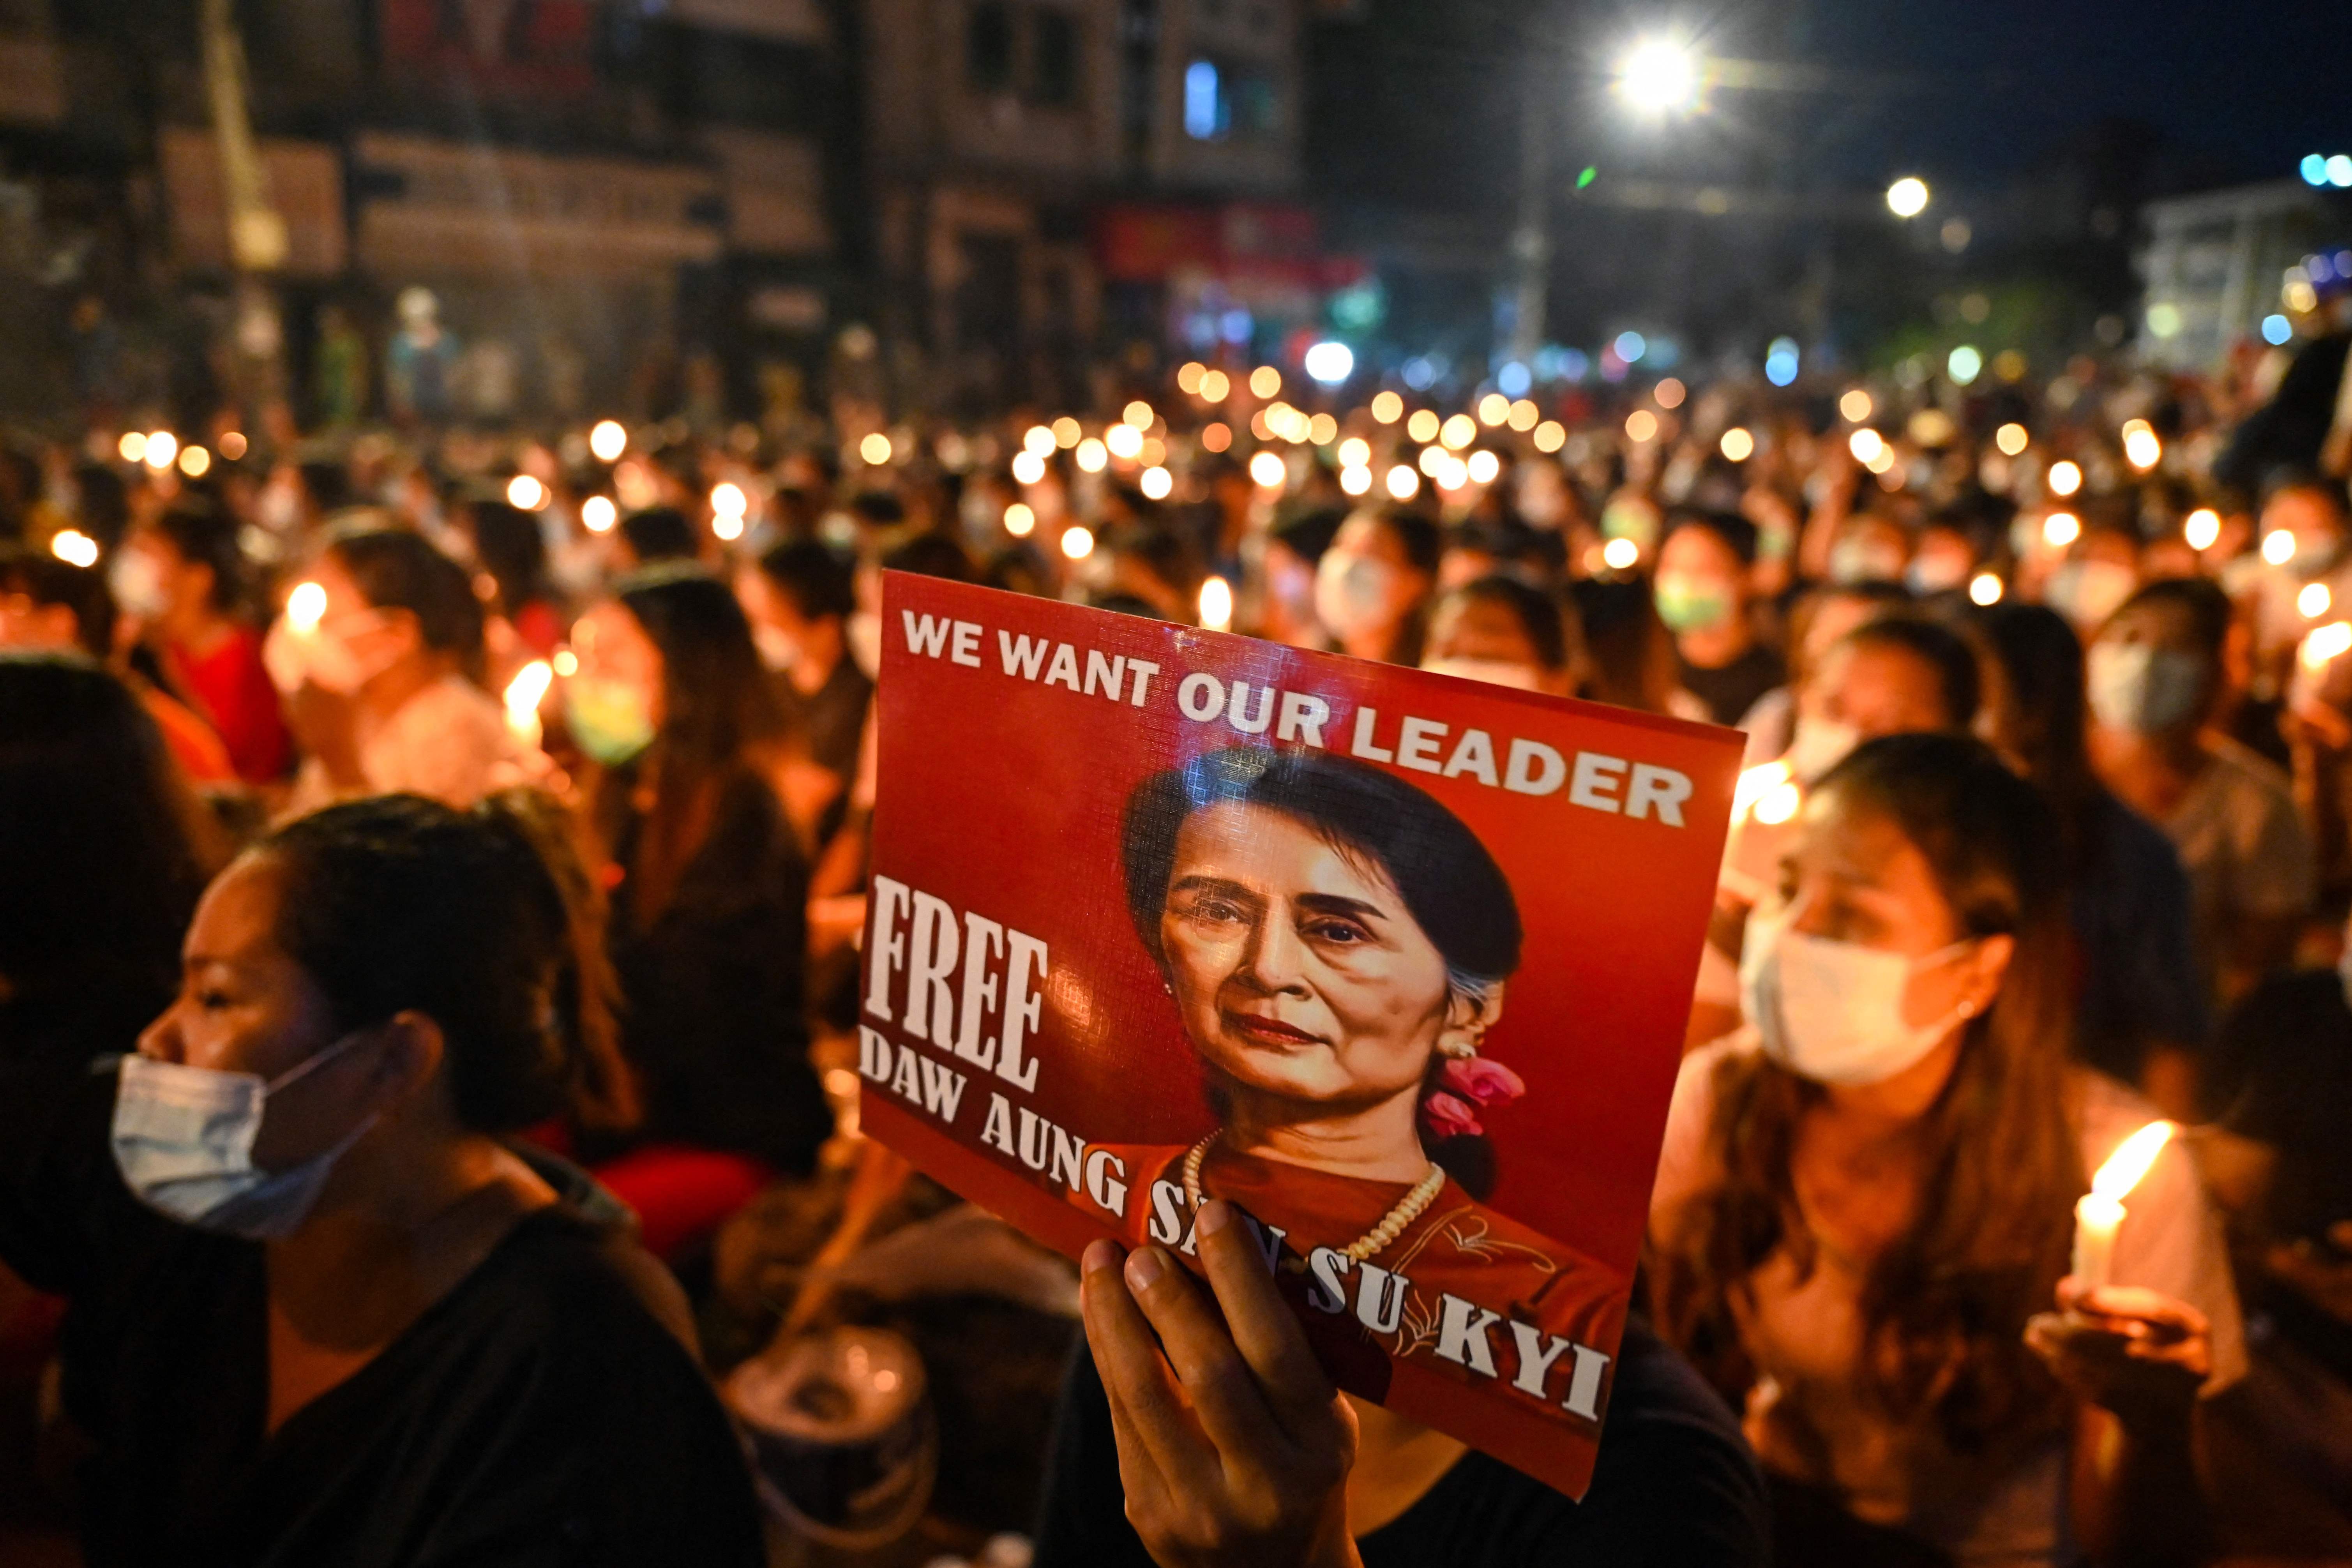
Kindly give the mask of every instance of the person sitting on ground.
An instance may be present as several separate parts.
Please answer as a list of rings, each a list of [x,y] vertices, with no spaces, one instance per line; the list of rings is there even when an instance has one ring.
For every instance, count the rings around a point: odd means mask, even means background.
[[[608,1102],[624,1092],[589,978],[593,951],[543,858],[543,809],[501,798],[466,815],[414,795],[340,804],[289,824],[233,863],[205,893],[186,938],[182,992],[114,1071],[9,1069],[0,1084],[0,1261],[70,1302],[62,1339],[61,1408],[79,1448],[83,1552],[93,1568],[168,1561],[384,1568],[425,1563],[761,1564],[759,1515],[738,1440],[698,1363],[682,1294],[628,1237],[624,1216],[576,1172],[503,1142],[574,1097]]]

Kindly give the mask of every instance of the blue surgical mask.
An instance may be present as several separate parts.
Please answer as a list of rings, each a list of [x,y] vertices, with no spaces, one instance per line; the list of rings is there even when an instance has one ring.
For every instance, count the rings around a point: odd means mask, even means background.
[[[269,1097],[347,1051],[364,1037],[354,1032],[275,1079],[128,1056],[121,1062],[110,1142],[118,1168],[131,1193],[152,1209],[192,1226],[251,1240],[280,1238],[297,1229],[313,1207],[338,1159],[374,1125],[380,1113],[372,1112],[327,1151],[283,1172],[266,1172],[253,1165],[251,1154]]]

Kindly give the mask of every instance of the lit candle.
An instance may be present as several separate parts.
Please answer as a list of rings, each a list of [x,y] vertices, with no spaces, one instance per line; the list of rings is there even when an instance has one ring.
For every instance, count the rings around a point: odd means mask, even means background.
[[[2085,1289],[2101,1289],[2111,1282],[2115,1239],[2126,1212],[2122,1200],[2146,1173],[2175,1130],[2171,1122],[2159,1121],[2143,1127],[2124,1141],[2093,1177],[2091,1192],[2078,1201],[2075,1210],[2077,1222],[2071,1272]]]
[[[551,683],[554,675],[547,661],[534,660],[525,665],[509,683],[503,697],[508,727],[517,741],[525,747],[537,747],[542,736],[538,710]]]

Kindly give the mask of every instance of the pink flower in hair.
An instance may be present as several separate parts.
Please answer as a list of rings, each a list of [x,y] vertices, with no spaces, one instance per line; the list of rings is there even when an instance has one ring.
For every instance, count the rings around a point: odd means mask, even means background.
[[[1433,1136],[1441,1141],[1459,1136],[1478,1136],[1484,1132],[1473,1106],[1453,1094],[1442,1090],[1429,1095],[1422,1103],[1421,1115],[1424,1124]]]
[[[1483,1057],[1447,1058],[1440,1070],[1440,1079],[1446,1089],[1482,1107],[1508,1103],[1526,1094],[1526,1085],[1521,1078],[1508,1067]]]

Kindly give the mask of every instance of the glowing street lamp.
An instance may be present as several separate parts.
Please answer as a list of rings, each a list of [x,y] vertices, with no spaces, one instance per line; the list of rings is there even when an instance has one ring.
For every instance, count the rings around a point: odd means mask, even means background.
[[[1634,109],[1654,115],[1688,112],[1696,103],[1700,80],[1698,60],[1690,47],[1664,38],[1651,38],[1636,44],[1620,62],[1614,85],[1618,96]]]
[[[1905,176],[1895,181],[1888,188],[1885,195],[1886,205],[1896,216],[1906,219],[1916,217],[1928,206],[1930,196],[1929,188],[1923,180],[1915,176]]]

